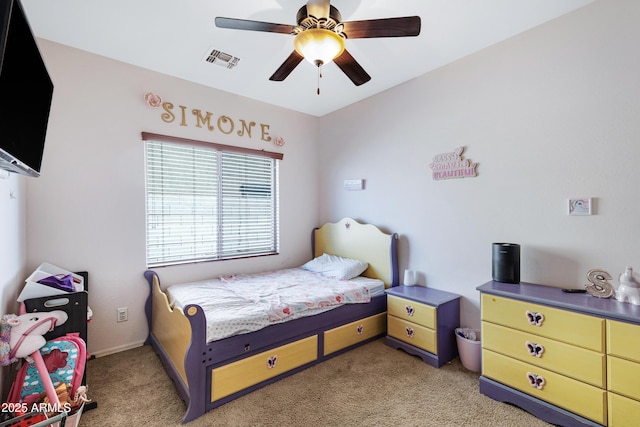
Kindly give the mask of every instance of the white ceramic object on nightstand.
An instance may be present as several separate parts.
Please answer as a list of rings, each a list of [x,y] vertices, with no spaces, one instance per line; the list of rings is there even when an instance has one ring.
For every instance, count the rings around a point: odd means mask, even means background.
[[[615,293],[615,298],[620,301],[631,303],[635,305],[640,305],[640,277],[636,274],[633,273],[632,267],[626,267],[625,272],[619,276],[619,282],[620,284]]]
[[[405,270],[404,275],[404,280],[403,282],[404,286],[413,286],[417,284],[417,276],[416,271],[412,270]]]

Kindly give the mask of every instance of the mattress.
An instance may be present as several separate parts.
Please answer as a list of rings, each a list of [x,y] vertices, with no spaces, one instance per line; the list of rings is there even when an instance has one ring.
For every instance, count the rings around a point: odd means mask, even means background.
[[[207,322],[207,343],[235,335],[253,332],[271,325],[321,313],[346,304],[368,303],[373,296],[383,294],[385,287],[383,281],[360,276],[350,280],[338,280],[299,268],[291,268],[255,274],[242,274],[201,281],[171,285],[166,289],[171,307],[182,309],[189,304],[197,304],[203,309]]]

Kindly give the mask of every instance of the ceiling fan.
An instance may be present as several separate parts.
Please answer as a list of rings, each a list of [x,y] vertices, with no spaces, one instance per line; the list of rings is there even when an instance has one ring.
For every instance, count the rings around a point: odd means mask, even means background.
[[[215,25],[220,28],[234,29],[295,35],[294,50],[268,80],[283,81],[304,58],[319,67],[332,61],[343,71],[357,87],[369,81],[371,77],[344,47],[344,39],[418,36],[421,28],[421,21],[419,16],[400,17],[342,22],[341,14],[334,6],[330,5],[330,0],[309,0],[297,13],[297,25],[291,25],[222,17],[215,17]]]

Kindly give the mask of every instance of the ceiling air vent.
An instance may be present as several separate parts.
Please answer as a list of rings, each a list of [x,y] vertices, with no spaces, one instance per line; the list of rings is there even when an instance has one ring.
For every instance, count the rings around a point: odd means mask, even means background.
[[[215,49],[211,49],[207,54],[204,59],[204,61],[218,65],[222,67],[230,69],[236,66],[240,59],[229,54],[220,51]]]

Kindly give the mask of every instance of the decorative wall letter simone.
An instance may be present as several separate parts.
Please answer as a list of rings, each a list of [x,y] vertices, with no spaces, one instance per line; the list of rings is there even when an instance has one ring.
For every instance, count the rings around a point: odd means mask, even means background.
[[[223,134],[228,135],[235,133],[238,137],[252,138],[255,130],[261,141],[270,142],[279,147],[284,146],[285,142],[284,138],[280,136],[272,137],[270,133],[270,124],[260,123],[242,118],[233,118],[223,114],[219,115],[196,108],[192,108],[182,105],[175,105],[171,102],[165,101],[157,94],[150,92],[146,92],[144,96],[145,101],[149,107],[154,108],[161,107],[162,111],[160,118],[165,123],[175,123],[183,127],[193,126],[197,128],[201,128],[211,132],[219,132]]]
[[[433,172],[433,180],[439,180],[457,178],[477,177],[476,168],[478,163],[472,163],[470,160],[461,158],[465,147],[459,147],[454,152],[439,154],[433,157],[433,162],[429,165]]]

